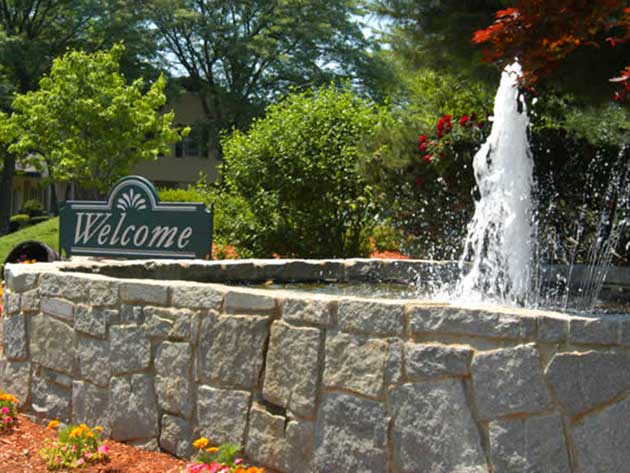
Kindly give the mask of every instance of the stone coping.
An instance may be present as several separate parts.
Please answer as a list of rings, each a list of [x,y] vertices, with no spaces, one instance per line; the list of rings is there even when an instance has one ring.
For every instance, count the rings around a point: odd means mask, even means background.
[[[7,265],[4,273],[13,292],[23,292],[36,285],[39,274],[50,273],[64,274],[71,280],[101,282],[116,285],[122,301],[131,303],[143,302],[159,305],[188,307],[196,301],[177,302],[177,294],[188,288],[203,293],[205,288],[220,297],[223,310],[228,313],[253,313],[262,309],[272,314],[281,312],[282,305],[292,301],[318,301],[331,307],[334,320],[341,304],[349,303],[365,305],[366,321],[346,321],[354,327],[344,327],[350,332],[374,336],[409,336],[418,339],[436,333],[462,337],[534,341],[575,345],[600,345],[630,347],[630,314],[572,314],[543,310],[484,304],[468,304],[426,300],[382,298],[314,293],[285,289],[266,289],[229,285],[229,281],[312,281],[323,275],[325,281],[404,281],[403,277],[413,273],[415,279],[423,274],[433,276],[440,271],[452,271],[454,263],[413,260],[380,260],[360,259],[338,260],[290,260],[176,261],[126,261],[81,259],[77,261],[26,265]],[[390,308],[399,307],[405,317],[399,321],[379,320],[377,307]],[[235,278],[249,271],[250,278]],[[73,300],[72,294],[61,294],[65,299]],[[132,277],[115,277],[130,272]]]

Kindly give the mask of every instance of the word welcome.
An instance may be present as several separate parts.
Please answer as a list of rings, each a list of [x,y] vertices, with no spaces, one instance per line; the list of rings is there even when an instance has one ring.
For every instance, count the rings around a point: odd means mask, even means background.
[[[96,235],[96,242],[100,245],[114,246],[119,244],[124,247],[131,245],[138,247],[159,248],[171,248],[177,241],[176,248],[183,249],[188,245],[192,232],[192,227],[188,226],[181,230],[175,226],[165,226],[157,225],[151,228],[147,225],[125,225],[127,214],[123,213],[112,234],[112,225],[107,223],[112,217],[112,213],[100,213],[78,212],[74,244],[86,244]]]

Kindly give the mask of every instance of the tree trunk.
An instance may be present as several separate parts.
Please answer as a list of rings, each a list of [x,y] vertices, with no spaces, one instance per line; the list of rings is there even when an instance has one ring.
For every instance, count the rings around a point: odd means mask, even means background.
[[[15,169],[16,160],[14,156],[8,153],[4,155],[4,166],[2,172],[0,183],[0,235],[8,234],[10,227],[10,220],[12,208],[13,186],[13,180]]]

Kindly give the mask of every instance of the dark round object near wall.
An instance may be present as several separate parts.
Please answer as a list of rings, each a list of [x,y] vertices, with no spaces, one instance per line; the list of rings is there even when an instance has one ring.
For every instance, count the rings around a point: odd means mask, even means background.
[[[16,263],[27,260],[28,261],[34,260],[37,262],[52,262],[60,259],[56,251],[41,241],[32,240],[28,240],[20,243],[12,249],[3,263],[3,267],[8,263]]]

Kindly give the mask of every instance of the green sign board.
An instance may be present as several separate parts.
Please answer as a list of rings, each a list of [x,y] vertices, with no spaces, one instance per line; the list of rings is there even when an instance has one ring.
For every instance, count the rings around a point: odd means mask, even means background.
[[[152,183],[143,177],[129,176],[117,181],[105,202],[79,201],[66,201],[60,211],[60,248],[66,255],[97,256],[128,258],[202,258],[210,253],[212,237],[212,213],[201,203],[160,203],[156,190]]]

